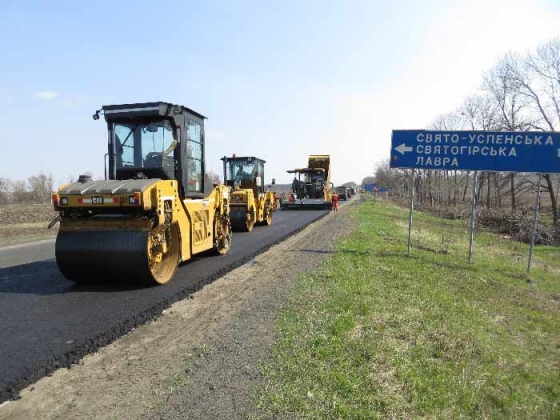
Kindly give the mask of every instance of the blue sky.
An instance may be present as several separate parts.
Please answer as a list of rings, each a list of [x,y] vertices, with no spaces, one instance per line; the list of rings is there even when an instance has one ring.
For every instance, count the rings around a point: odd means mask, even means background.
[[[449,111],[477,89],[483,71],[491,67],[502,53],[512,50],[523,52],[560,34],[560,3],[555,1],[494,0],[450,1],[260,1],[28,1],[0,0],[0,98],[2,134],[0,138],[0,175],[19,180],[42,171],[53,174],[58,185],[87,170],[101,178],[106,144],[105,123],[91,120],[91,114],[102,105],[162,100],[186,105],[207,116],[207,168],[221,174],[220,157],[225,154],[254,155],[267,160],[267,179],[290,182],[286,169],[305,166],[308,154],[332,154],[334,182],[357,181],[372,173],[375,164],[388,156],[391,128],[422,128],[438,115]]]

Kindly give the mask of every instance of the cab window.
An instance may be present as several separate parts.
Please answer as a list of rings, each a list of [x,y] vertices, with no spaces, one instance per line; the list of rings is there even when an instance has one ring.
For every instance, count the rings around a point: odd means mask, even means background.
[[[203,172],[203,136],[201,124],[193,120],[187,119],[187,156],[188,160],[187,175],[187,192],[203,192],[204,185]]]

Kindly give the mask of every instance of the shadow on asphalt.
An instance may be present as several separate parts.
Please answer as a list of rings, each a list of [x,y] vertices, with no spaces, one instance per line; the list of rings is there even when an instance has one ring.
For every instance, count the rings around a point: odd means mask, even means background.
[[[154,287],[151,285],[140,285],[132,283],[117,283],[97,282],[77,284],[64,278],[60,272],[54,260],[36,262],[0,269],[0,293],[13,294],[22,294],[51,295],[65,293],[106,292],[125,292],[133,290],[148,289]]]

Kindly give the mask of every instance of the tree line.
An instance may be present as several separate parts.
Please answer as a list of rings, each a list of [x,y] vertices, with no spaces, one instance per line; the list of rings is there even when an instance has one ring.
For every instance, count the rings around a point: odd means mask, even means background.
[[[30,176],[25,180],[12,180],[6,177],[0,177],[0,205],[23,204],[47,204],[51,202],[53,191],[54,193],[54,180],[52,174],[45,174],[42,172],[37,175]],[[205,177],[205,191],[209,192],[213,189],[213,185],[221,183],[221,176],[209,170]],[[72,183],[78,181],[74,176],[70,176],[67,182]],[[86,174],[91,176],[91,172],[86,172]]]
[[[494,66],[483,74],[479,92],[466,98],[456,109],[436,117],[427,129],[438,130],[530,131],[558,131],[560,127],[560,38],[555,38],[538,46],[535,50],[526,53],[508,52],[501,57]],[[532,197],[537,187],[538,177],[534,174],[479,172],[478,183],[478,202],[489,208],[507,209],[514,213]],[[474,173],[469,171],[447,170],[436,171],[428,170],[418,170],[414,187],[420,203],[431,207],[455,205],[470,202],[472,193]],[[376,168],[375,181],[390,187],[395,195],[404,197],[410,194],[410,170],[389,170],[388,160]],[[560,177],[544,173],[542,190],[547,196],[546,202],[550,205],[553,224],[558,227],[560,216],[557,197]]]
[[[54,185],[54,180],[52,174],[45,174],[42,172],[37,175],[30,176],[25,180],[14,180],[4,177],[0,177],[0,205],[21,204],[45,204],[50,203]]]

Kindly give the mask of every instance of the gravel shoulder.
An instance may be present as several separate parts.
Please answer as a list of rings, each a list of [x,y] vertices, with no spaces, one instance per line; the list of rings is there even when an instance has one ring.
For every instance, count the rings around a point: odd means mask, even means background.
[[[355,200],[262,254],[186,299],[174,304],[155,320],[140,327],[94,354],[86,357],[69,369],[61,369],[21,391],[21,399],[0,406],[0,419],[15,419],[31,418],[130,419],[143,418],[156,419],[233,419],[260,416],[252,400],[253,388],[263,382],[259,366],[270,355],[270,349],[276,338],[275,324],[286,295],[297,273],[313,270],[334,250],[336,242],[350,232],[354,223],[348,212]]]

